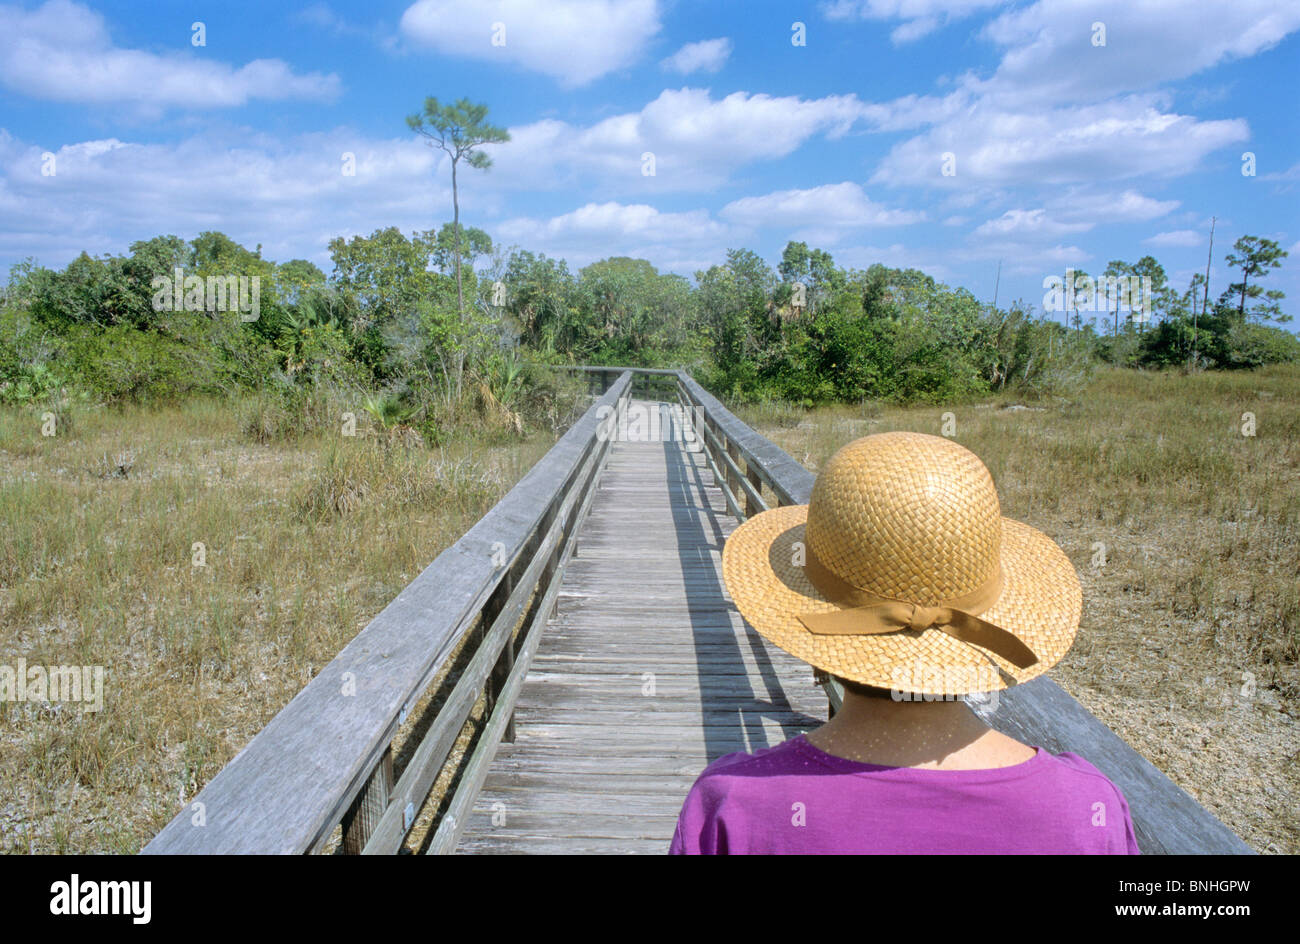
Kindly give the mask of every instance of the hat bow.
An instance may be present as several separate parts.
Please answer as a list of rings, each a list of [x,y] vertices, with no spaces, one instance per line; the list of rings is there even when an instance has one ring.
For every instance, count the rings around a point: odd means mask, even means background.
[[[1038,663],[1038,657],[1020,638],[1005,629],[978,616],[996,600],[1002,585],[1000,570],[973,592],[931,607],[883,597],[849,583],[825,566],[809,548],[804,572],[819,592],[842,608],[829,612],[806,612],[798,615],[799,620],[810,632],[820,635],[875,635],[906,631],[939,630],[967,644],[978,646],[1000,655],[1022,670]]]

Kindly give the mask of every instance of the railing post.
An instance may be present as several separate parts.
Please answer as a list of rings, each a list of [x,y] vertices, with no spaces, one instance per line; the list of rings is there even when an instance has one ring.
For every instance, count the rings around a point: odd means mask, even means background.
[[[342,822],[343,838],[343,850],[345,854],[357,855],[361,853],[388,805],[393,784],[393,763],[391,744],[385,750],[377,766],[347,812]]]
[[[721,456],[721,451],[718,447],[719,437],[719,427],[714,419],[706,415],[705,422],[706,428],[713,433],[713,439],[705,435],[705,446],[714,460],[714,465],[721,474],[724,464]],[[722,486],[726,481],[725,474],[717,485]]]
[[[487,701],[486,711],[489,716],[495,708],[497,699],[510,674],[514,664],[514,629],[513,626],[489,677],[486,688]],[[515,576],[512,570],[504,575],[490,606],[485,608],[482,624],[484,631],[491,626],[509,598],[515,586]],[[512,710],[503,735],[503,740],[511,743],[514,739],[514,714]]]
[[[725,466],[724,475],[730,490],[739,499],[745,498],[745,510],[747,518],[753,512],[749,507],[747,498],[740,487],[739,478],[732,470],[730,466]],[[727,455],[738,464],[742,460],[736,443],[729,438],[724,438],[720,441],[725,442]]]
[[[746,478],[753,487],[756,493],[761,495],[762,489],[762,479],[757,468],[752,466],[750,462],[746,459]],[[752,497],[746,494],[745,499],[746,514],[748,518],[763,510],[761,506],[756,505]]]
[[[539,578],[536,591],[539,595],[543,595],[556,577],[557,567],[568,532],[565,521],[561,521],[555,545],[551,552]],[[543,625],[555,616],[558,605],[553,601],[546,612],[538,612],[536,619]],[[546,517],[543,532],[550,529],[556,511],[551,511]],[[575,483],[573,487],[580,487],[580,483]],[[577,549],[575,544],[574,551],[574,557]]]

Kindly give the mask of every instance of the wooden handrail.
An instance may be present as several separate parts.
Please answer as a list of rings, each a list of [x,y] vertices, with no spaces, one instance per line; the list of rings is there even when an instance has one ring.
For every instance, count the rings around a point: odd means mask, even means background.
[[[510,492],[459,540],[440,555],[377,616],[144,848],[144,853],[302,853],[319,851],[345,817],[345,842],[359,852],[395,852],[436,775],[479,692],[484,669],[501,668],[494,676],[505,681],[521,667],[499,665],[517,619],[530,597],[553,602],[559,574],[610,443],[608,411],[626,406],[633,374],[610,369],[617,379]],[[473,677],[443,705],[396,787],[392,783],[391,741],[413,707],[465,637],[483,621],[485,610],[491,611],[490,625],[477,643],[487,654],[470,662]],[[489,690],[493,719],[509,718],[514,700]],[[530,607],[531,623],[546,622],[540,606]]]

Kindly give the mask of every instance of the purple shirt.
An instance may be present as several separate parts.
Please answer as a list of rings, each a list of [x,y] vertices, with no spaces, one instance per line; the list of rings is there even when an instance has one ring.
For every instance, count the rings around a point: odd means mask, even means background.
[[[1054,755],[1039,746],[1033,758],[1010,767],[974,770],[942,770],[884,766],[853,761],[825,753],[801,735],[782,744],[751,754],[740,752],[721,757],[708,766],[688,792],[669,851],[680,854],[1140,854],[1126,800],[1114,784],[1087,761],[1072,753]]]

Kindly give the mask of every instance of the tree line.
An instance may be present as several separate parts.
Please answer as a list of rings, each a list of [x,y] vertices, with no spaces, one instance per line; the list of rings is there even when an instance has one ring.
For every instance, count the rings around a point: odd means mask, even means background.
[[[331,273],[306,260],[273,261],[219,232],[203,232],[189,240],[170,234],[132,243],[124,255],[80,256],[58,271],[27,261],[14,266],[0,295],[0,402],[46,404],[159,400],[251,389],[297,409],[322,390],[360,396],[381,423],[410,422],[432,435],[485,403],[510,413],[550,383],[543,365],[590,363],[685,367],[721,395],[740,400],[779,399],[807,404],[875,399],[946,401],[1005,388],[1062,392],[1083,382],[1092,366],[1241,368],[1300,358],[1300,342],[1284,328],[1283,293],[1263,287],[1288,254],[1269,239],[1244,235],[1224,258],[1238,276],[1212,301],[1203,275],[1178,292],[1154,257],[1111,261],[1100,278],[1137,277],[1150,288],[1139,303],[1098,310],[1095,277],[1072,270],[1063,313],[1019,300],[1000,308],[913,268],[841,268],[829,252],[792,240],[774,268],[753,250],[735,249],[692,280],[659,270],[647,260],[613,256],[572,271],[565,261],[523,248],[502,246],[481,228],[460,224],[458,172],[491,166],[480,145],[509,138],[486,122],[486,107],[431,99],[407,121],[412,130],[448,155],[453,176],[453,220],[438,228],[406,234],[393,227],[330,242]],[[157,278],[191,277],[197,292],[205,279],[257,278],[257,313],[158,302]]]

